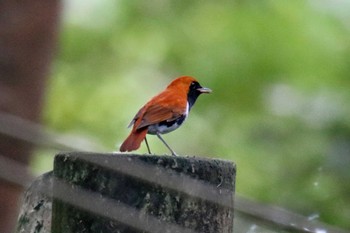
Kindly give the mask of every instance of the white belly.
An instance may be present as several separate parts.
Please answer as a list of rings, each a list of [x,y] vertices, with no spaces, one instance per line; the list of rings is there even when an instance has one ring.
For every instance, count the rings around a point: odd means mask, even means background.
[[[156,134],[157,132],[161,134],[165,134],[175,130],[176,129],[185,121],[188,115],[189,111],[189,106],[187,103],[186,111],[184,116],[185,117],[180,120],[179,118],[179,121],[175,120],[175,122],[171,125],[163,124],[165,123],[161,124],[160,123],[148,126],[148,134]]]

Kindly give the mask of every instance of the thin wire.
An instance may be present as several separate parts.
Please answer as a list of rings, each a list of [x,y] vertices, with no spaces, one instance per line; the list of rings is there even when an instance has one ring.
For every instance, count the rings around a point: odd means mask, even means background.
[[[229,208],[233,208],[232,196],[226,194],[232,194],[232,191],[228,189],[207,183],[202,181],[177,172],[173,170],[164,168],[159,166],[152,166],[137,159],[133,159],[129,157],[124,160],[120,159],[116,160],[110,159],[107,164],[104,160],[94,158],[90,156],[79,156],[79,157],[73,155],[74,153],[68,153],[64,155],[68,158],[72,155],[77,159],[85,161],[106,169],[119,172],[132,177],[170,189],[195,197]],[[174,160],[174,169],[176,165],[178,157],[168,156],[169,158]],[[114,153],[114,155],[123,155],[119,153]],[[191,160],[195,158],[187,158]]]
[[[153,216],[142,211],[136,209],[110,198],[102,197],[100,193],[88,191],[77,186],[71,187],[73,186],[66,183],[66,182],[56,178],[54,181],[54,191],[50,193],[53,197],[72,205],[98,215],[114,220],[132,227],[146,232],[155,233],[175,232],[190,233],[196,233],[196,231],[182,227],[176,224],[170,223]],[[50,192],[50,190],[46,190],[46,192]]]
[[[13,138],[19,139],[23,141],[28,142],[36,146],[68,151],[76,150],[83,151],[103,151],[103,147],[100,145],[88,139],[81,137],[73,137],[73,136],[56,133],[41,125],[27,120],[17,116],[8,113],[0,112],[0,133]]]
[[[0,178],[12,184],[19,186],[19,187],[24,188],[28,187],[34,179],[34,176],[28,171],[28,167],[16,161],[4,156],[0,153]]]

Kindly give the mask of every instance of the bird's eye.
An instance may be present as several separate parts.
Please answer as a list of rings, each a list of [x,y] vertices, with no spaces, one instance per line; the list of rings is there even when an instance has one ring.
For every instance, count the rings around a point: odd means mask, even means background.
[[[193,81],[190,86],[192,87],[196,87],[198,84],[198,82]]]

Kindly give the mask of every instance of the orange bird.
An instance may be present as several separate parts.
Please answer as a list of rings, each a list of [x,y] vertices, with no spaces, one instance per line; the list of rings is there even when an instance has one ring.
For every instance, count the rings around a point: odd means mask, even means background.
[[[212,91],[208,88],[202,87],[195,78],[188,76],[181,76],[170,83],[164,91],[154,97],[140,109],[131,122],[128,127],[133,126],[132,131],[120,147],[120,152],[137,150],[140,146],[141,142],[145,140],[148,152],[151,153],[146,137],[146,134],[157,135],[158,137],[172,153],[172,155],[176,156],[176,154],[164,140],[160,135],[163,134],[168,133],[178,128],[186,119],[192,107],[200,94],[205,93],[209,93]]]

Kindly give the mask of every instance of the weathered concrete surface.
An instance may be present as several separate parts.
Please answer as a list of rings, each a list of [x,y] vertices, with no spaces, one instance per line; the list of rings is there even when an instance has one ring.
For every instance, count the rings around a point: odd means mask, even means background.
[[[52,202],[52,184],[53,172],[48,172],[36,179],[24,194],[23,199],[23,203],[21,207],[19,216],[17,224],[16,233],[51,233],[51,224]]]
[[[172,232],[232,233],[233,225],[233,204],[235,181],[235,165],[231,162],[219,160],[188,157],[118,154],[69,153],[57,155],[55,159],[53,195],[52,233],[107,232],[129,233],[150,232]]]

